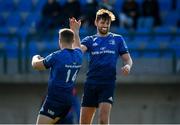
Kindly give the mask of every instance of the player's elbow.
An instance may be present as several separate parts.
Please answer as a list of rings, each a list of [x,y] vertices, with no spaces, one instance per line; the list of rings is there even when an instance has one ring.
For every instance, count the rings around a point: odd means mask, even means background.
[[[132,68],[133,62],[132,57],[131,59],[130,57],[130,62]]]

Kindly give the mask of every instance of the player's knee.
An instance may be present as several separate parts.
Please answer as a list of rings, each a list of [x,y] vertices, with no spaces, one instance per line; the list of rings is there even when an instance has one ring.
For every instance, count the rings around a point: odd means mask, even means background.
[[[108,124],[109,123],[108,118],[100,118],[99,123],[100,124]]]
[[[108,113],[100,113],[99,116],[99,123],[102,124],[108,124],[109,122],[109,117]]]

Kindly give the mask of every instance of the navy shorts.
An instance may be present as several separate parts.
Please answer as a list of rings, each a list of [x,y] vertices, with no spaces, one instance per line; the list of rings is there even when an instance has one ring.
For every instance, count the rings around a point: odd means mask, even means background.
[[[97,84],[99,85],[91,84],[85,84],[84,89],[84,93],[82,101],[82,107],[98,107],[99,105],[99,103],[106,102],[112,104],[113,104],[113,98],[114,94],[115,84]]]
[[[53,99],[49,97],[46,97],[46,98],[39,112],[39,114],[41,114],[49,117],[53,119],[57,118],[58,117],[62,119],[62,118],[66,117],[66,116],[71,108],[72,104],[73,103],[68,103],[68,104],[63,102],[64,100],[61,101]]]

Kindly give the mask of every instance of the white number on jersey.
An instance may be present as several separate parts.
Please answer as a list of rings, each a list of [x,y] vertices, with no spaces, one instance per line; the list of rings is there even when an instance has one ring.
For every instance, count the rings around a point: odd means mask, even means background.
[[[71,73],[71,69],[68,69],[67,73],[66,82],[66,83],[70,81],[71,80],[74,82],[77,76],[77,74],[78,70],[77,69],[73,76],[74,77],[70,78]]]

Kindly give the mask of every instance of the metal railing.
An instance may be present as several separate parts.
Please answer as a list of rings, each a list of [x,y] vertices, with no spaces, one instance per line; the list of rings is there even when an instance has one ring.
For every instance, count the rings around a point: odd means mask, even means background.
[[[16,34],[6,33],[0,33],[0,37],[6,37],[12,39],[12,38],[16,38],[18,42],[17,45],[17,53],[18,57],[17,55],[18,62],[17,65],[18,69],[18,73],[22,73],[22,37],[21,39],[20,35]],[[6,68],[7,68],[7,63],[8,63],[7,59],[8,59],[6,52],[6,50],[5,49],[1,50],[4,51],[4,56]],[[6,44],[8,44],[7,42]],[[7,72],[7,69],[6,70]]]
[[[3,67],[2,65],[3,69],[3,73],[6,74],[7,74],[7,56],[6,51],[2,48],[0,48],[0,56],[4,57],[3,58]]]
[[[135,52],[139,53],[139,57],[142,58],[143,56],[143,54],[148,53],[154,53],[159,54],[159,57],[163,57],[164,54],[169,53],[170,54],[172,58],[171,57],[172,61],[172,71],[175,75],[176,74],[177,62],[176,52],[172,49],[130,49],[130,54],[131,52]]]
[[[18,55],[17,58],[18,62],[17,65],[18,69],[18,73],[29,73],[30,63],[30,53],[29,46],[31,42],[33,39],[37,41],[37,43],[41,41],[42,38],[38,35],[40,34],[28,34],[25,40],[25,44],[24,42],[25,48],[22,47],[22,38],[17,34],[2,34],[1,32],[0,37],[3,37],[14,38],[18,39],[17,54]],[[149,49],[143,48],[145,49],[132,49],[129,51],[135,51],[141,54],[143,53],[156,52],[160,54],[162,54],[168,52],[172,54],[172,58],[173,66],[172,64],[173,73],[176,73],[177,61],[176,52],[175,54],[174,50],[168,49]],[[8,58],[5,49],[1,49],[0,53],[1,53],[0,55],[2,55],[4,59],[3,68],[4,66],[3,72],[6,73],[7,73],[7,66],[9,56]],[[157,35],[167,35],[166,33],[164,34],[145,33],[138,33],[132,32],[134,33],[124,34],[121,35],[125,36],[132,37],[132,38],[137,35],[143,36],[146,35],[152,36]],[[50,52],[54,51],[55,50],[46,49],[45,50],[41,50],[41,53],[49,51]],[[172,39],[175,36],[180,36],[180,34],[177,34],[173,33],[171,34],[167,34],[172,36]],[[25,58],[22,57],[23,48],[25,51]],[[24,65],[25,69],[23,71],[23,67]],[[51,37],[53,37],[52,35]],[[7,42],[6,44],[8,44]]]

